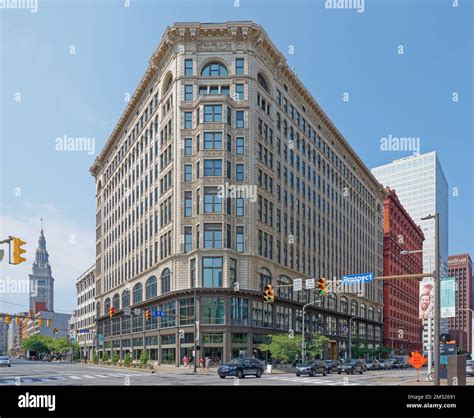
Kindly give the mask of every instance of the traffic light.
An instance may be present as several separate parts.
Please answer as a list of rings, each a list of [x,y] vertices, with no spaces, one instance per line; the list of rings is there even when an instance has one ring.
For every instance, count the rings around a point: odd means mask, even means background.
[[[150,320],[151,316],[151,313],[149,309],[146,309],[145,314],[146,319],[147,321]]]
[[[11,316],[7,315],[6,317],[5,315],[5,322],[8,326],[11,322]]]
[[[16,265],[21,263],[22,262],[26,261],[26,258],[25,258],[20,255],[24,253],[27,251],[21,248],[21,247],[27,243],[23,241],[19,238],[13,237],[9,237],[12,239],[13,247],[13,260],[12,264]]]
[[[55,328],[53,328],[53,334],[55,334],[55,336],[58,332],[58,330],[55,326]]]
[[[274,301],[274,291],[272,285],[267,285],[266,284],[265,289],[263,294],[264,302],[269,303],[273,303]]]
[[[16,316],[15,319],[15,323],[18,327],[20,321],[20,317]]]
[[[46,319],[46,326],[49,327],[51,326],[51,320],[50,319]]]
[[[43,319],[40,317],[38,317],[38,326],[42,327],[41,326],[43,325]]]
[[[322,296],[325,296],[327,293],[326,283],[326,279],[324,278],[320,278],[318,281],[319,294]]]
[[[113,307],[111,307],[109,311],[109,315],[111,319],[115,313],[115,308]]]

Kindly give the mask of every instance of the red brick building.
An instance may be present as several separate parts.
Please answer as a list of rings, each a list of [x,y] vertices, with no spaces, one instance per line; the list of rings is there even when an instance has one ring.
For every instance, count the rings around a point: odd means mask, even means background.
[[[418,306],[419,302],[419,280],[401,280],[385,280],[384,285],[384,345],[391,348],[398,354],[408,354],[412,351],[422,351],[422,322],[419,318]],[[423,273],[422,253],[402,255],[401,251],[423,250],[424,235],[420,227],[416,225],[401,204],[394,190],[386,187],[387,195],[384,201],[384,276]]]
[[[456,278],[456,317],[448,319],[449,329],[449,333],[464,351],[472,352],[471,329],[472,331],[472,318],[470,310],[474,309],[474,295],[472,271],[472,262],[469,254],[462,254],[449,256],[448,261],[448,277],[452,277]]]

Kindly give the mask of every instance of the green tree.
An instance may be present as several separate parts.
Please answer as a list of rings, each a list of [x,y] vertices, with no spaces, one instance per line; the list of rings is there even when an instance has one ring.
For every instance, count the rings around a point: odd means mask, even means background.
[[[131,365],[132,359],[130,353],[131,352],[127,352],[124,358],[124,364],[127,368],[128,367]]]
[[[145,366],[148,362],[149,358],[148,352],[147,350],[143,350],[140,356],[140,362],[141,366]]]
[[[23,350],[33,351],[39,354],[49,353],[49,352],[53,351],[53,341],[52,337],[37,335],[31,336],[22,340],[20,345]]]
[[[104,352],[104,353],[101,360],[102,360],[103,363],[107,363],[109,360],[109,358],[107,352]]]
[[[308,357],[312,358],[317,357],[321,357],[326,350],[329,342],[329,338],[317,333],[312,333],[309,340],[306,344],[306,350]]]
[[[295,336],[291,337],[287,334],[276,334],[274,335],[268,335],[269,341],[270,342],[261,344],[257,347],[262,351],[267,351],[271,353],[272,357],[279,361],[286,362],[292,362],[297,359],[301,351],[301,336]]]
[[[114,351],[114,353],[112,357],[112,361],[113,365],[117,365],[117,364],[119,361],[119,356],[117,352],[118,351]]]

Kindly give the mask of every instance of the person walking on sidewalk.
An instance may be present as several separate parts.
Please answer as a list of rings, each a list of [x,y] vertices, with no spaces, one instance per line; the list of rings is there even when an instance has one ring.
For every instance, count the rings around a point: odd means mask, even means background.
[[[185,368],[188,368],[189,359],[187,355],[185,355],[183,359],[183,363]]]
[[[203,356],[201,356],[199,360],[199,362],[201,370],[204,370],[205,364],[205,360]]]
[[[206,357],[205,362],[205,367],[208,371],[211,363],[211,359],[210,357]]]

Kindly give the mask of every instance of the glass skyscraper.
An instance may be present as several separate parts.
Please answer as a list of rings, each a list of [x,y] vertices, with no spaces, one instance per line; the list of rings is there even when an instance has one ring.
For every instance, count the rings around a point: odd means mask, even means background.
[[[435,151],[425,154],[406,157],[372,169],[372,173],[383,185],[395,190],[401,203],[412,218],[422,228],[425,238],[423,245],[423,269],[425,273],[434,271],[435,251],[435,223],[433,219],[422,221],[421,218],[430,214],[439,213],[440,229],[440,265],[441,277],[447,277],[448,268],[448,185],[442,168]]]

